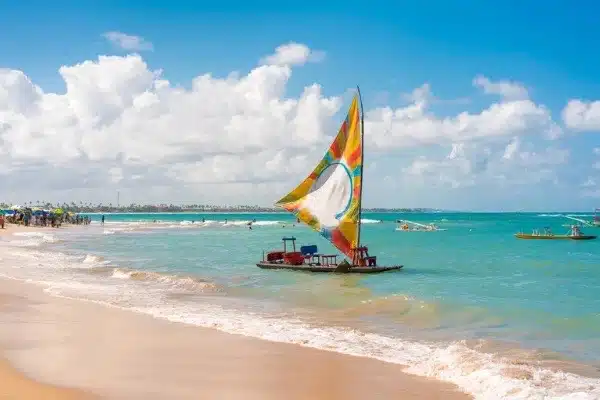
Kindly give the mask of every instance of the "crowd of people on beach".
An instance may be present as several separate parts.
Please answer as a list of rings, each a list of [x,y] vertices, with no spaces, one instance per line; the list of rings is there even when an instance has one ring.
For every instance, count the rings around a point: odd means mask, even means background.
[[[55,228],[59,227],[64,223],[76,225],[89,225],[92,219],[88,216],[82,216],[60,210],[58,211],[36,210],[29,208],[21,208],[23,209],[0,210],[0,229],[5,229],[5,224],[9,223],[22,226],[28,226],[45,227],[49,226]]]

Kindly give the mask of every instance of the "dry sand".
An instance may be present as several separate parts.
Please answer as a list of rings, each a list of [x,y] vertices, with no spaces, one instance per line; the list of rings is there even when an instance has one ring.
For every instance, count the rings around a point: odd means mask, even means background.
[[[111,399],[282,399],[470,399],[453,385],[404,373],[401,366],[369,359],[223,333],[216,330],[158,320],[148,316],[91,303],[53,297],[44,293],[40,287],[11,280],[0,280],[0,347],[0,352],[12,363],[0,362],[0,394],[9,399],[84,399],[93,395]],[[28,374],[18,373],[13,366]],[[55,386],[37,382],[49,382]]]

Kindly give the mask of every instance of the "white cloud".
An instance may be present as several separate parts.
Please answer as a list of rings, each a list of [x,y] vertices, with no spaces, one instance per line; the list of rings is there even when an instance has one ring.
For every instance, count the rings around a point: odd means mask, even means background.
[[[587,188],[592,188],[597,186],[596,180],[594,178],[590,177],[589,176],[585,182],[581,184],[582,187]]]
[[[487,94],[491,94],[498,95],[507,100],[524,100],[530,98],[527,89],[522,85],[518,83],[507,81],[492,82],[486,76],[479,75],[473,79],[473,85],[483,90]]]
[[[520,137],[515,137],[506,147],[503,154],[502,158],[507,160],[511,160],[518,156],[518,150],[519,150],[521,146],[521,142],[519,138]]]
[[[103,34],[102,36],[109,41],[114,45],[124,50],[131,51],[146,51],[144,50],[153,51],[153,44],[150,42],[139,36],[131,35],[116,31],[111,31]]]
[[[600,198],[600,187],[598,184],[600,177],[600,173],[598,172],[600,169],[600,147],[592,148],[592,154],[595,156],[591,166],[590,174],[584,182],[580,185],[582,189],[581,194],[586,197],[596,198]]]
[[[596,160],[593,162],[592,167],[594,169],[600,170],[600,157],[596,157]],[[593,152],[594,156],[600,156],[600,147],[598,147],[593,149],[592,150],[592,154]]]
[[[306,64],[308,62],[321,62],[325,57],[325,53],[322,51],[310,49],[307,45],[292,42],[287,44],[281,45],[276,48],[275,53],[261,59],[261,63],[271,65],[298,65],[298,66]]]
[[[587,102],[575,99],[576,100],[570,100],[562,111],[562,116],[565,126],[573,130],[580,131],[600,131],[600,101]]]
[[[47,190],[61,186],[56,180],[64,179],[70,186],[94,189],[114,185],[136,187],[196,185],[190,193],[204,192],[203,184],[220,186],[209,201],[223,201],[229,193],[248,193],[257,196],[252,190],[224,189],[223,182],[241,186],[249,183],[287,181],[291,173],[296,178],[306,173],[322,154],[337,127],[331,118],[342,106],[340,97],[324,97],[318,84],[306,87],[299,98],[285,98],[284,91],[292,72],[290,65],[260,65],[241,78],[233,75],[223,79],[215,78],[208,74],[193,78],[191,89],[186,90],[163,79],[160,71],[151,71],[138,54],[123,57],[104,56],[72,66],[62,66],[59,71],[67,87],[65,94],[46,93],[36,86],[20,71],[0,70],[0,154],[7,155],[0,160],[0,171],[11,172],[11,177],[20,174],[46,173],[48,168],[60,167],[63,174],[44,181],[39,189]],[[273,193],[264,190],[258,200],[272,202]]]
[[[424,104],[433,99],[433,95],[432,94],[430,84],[426,83],[421,86],[415,89],[410,93],[402,95],[403,99],[411,103],[420,104]]]
[[[590,177],[589,176],[585,182],[581,184],[582,189],[583,187],[582,193],[581,191],[582,196],[592,198],[600,198],[600,188],[597,182],[597,179]]]
[[[319,84],[308,85],[297,98],[286,97],[285,92],[295,66],[320,60],[323,55],[301,44],[292,43],[279,47],[247,74],[233,74],[221,79],[209,74],[197,76],[186,89],[165,79],[160,71],[151,70],[140,55],[106,56],[58,69],[67,88],[64,94],[45,92],[20,71],[0,68],[0,174],[5,192],[18,197],[6,200],[28,200],[40,193],[54,200],[78,199],[108,202],[117,188],[121,191],[121,201],[188,201],[212,203],[252,203],[269,204],[305,176],[324,153],[339,125],[340,114],[348,105],[347,95],[325,97]],[[507,96],[478,112],[462,112],[453,116],[438,117],[430,109],[431,87],[425,84],[408,95],[410,104],[397,108],[386,107],[366,108],[367,172],[371,205],[382,205],[381,199],[389,199],[387,205],[404,205],[403,199],[387,196],[387,189],[396,186],[389,180],[425,186],[433,182],[456,188],[499,182],[504,185],[550,181],[555,178],[554,168],[567,160],[569,152],[554,145],[544,144],[545,150],[536,151],[529,142],[558,136],[561,131],[547,108],[528,99]],[[382,173],[369,172],[373,162],[387,154],[391,163],[377,163]],[[445,155],[437,158],[430,152],[445,148]]]
[[[568,162],[570,153],[568,149],[551,147],[538,151],[531,150],[532,146],[524,147],[517,137],[506,143],[491,143],[483,144],[474,142],[468,143],[453,143],[448,154],[442,158],[438,158],[421,156],[404,168],[403,172],[423,182],[446,185],[454,189],[478,185],[486,186],[502,185],[535,185],[545,181],[554,182],[558,179],[554,169]]]
[[[460,142],[481,139],[492,139],[518,135],[544,135],[550,138],[558,138],[562,133],[562,129],[553,120],[550,112],[545,106],[537,104],[528,99],[505,99],[486,108],[478,113],[463,112],[455,116],[441,118],[434,115],[429,109],[429,100],[432,96],[429,85],[424,85],[405,97],[412,100],[412,104],[396,109],[382,107],[368,111],[365,126],[367,137],[378,148],[403,147],[410,147],[418,145]]]

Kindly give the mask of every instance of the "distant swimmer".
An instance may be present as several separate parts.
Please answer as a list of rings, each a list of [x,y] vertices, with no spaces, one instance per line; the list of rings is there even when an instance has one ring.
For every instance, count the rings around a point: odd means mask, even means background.
[[[105,221],[105,217],[106,216],[102,215],[101,220],[101,225],[104,225]]]

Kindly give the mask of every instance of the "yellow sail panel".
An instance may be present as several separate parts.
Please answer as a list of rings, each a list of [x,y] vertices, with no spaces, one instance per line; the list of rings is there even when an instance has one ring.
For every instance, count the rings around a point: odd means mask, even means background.
[[[296,215],[298,219],[319,232],[344,254],[349,258],[353,259],[353,250],[358,246],[359,234],[363,156],[362,141],[362,128],[358,93],[353,100],[348,113],[329,149],[322,160],[308,177],[293,190],[275,204]]]

